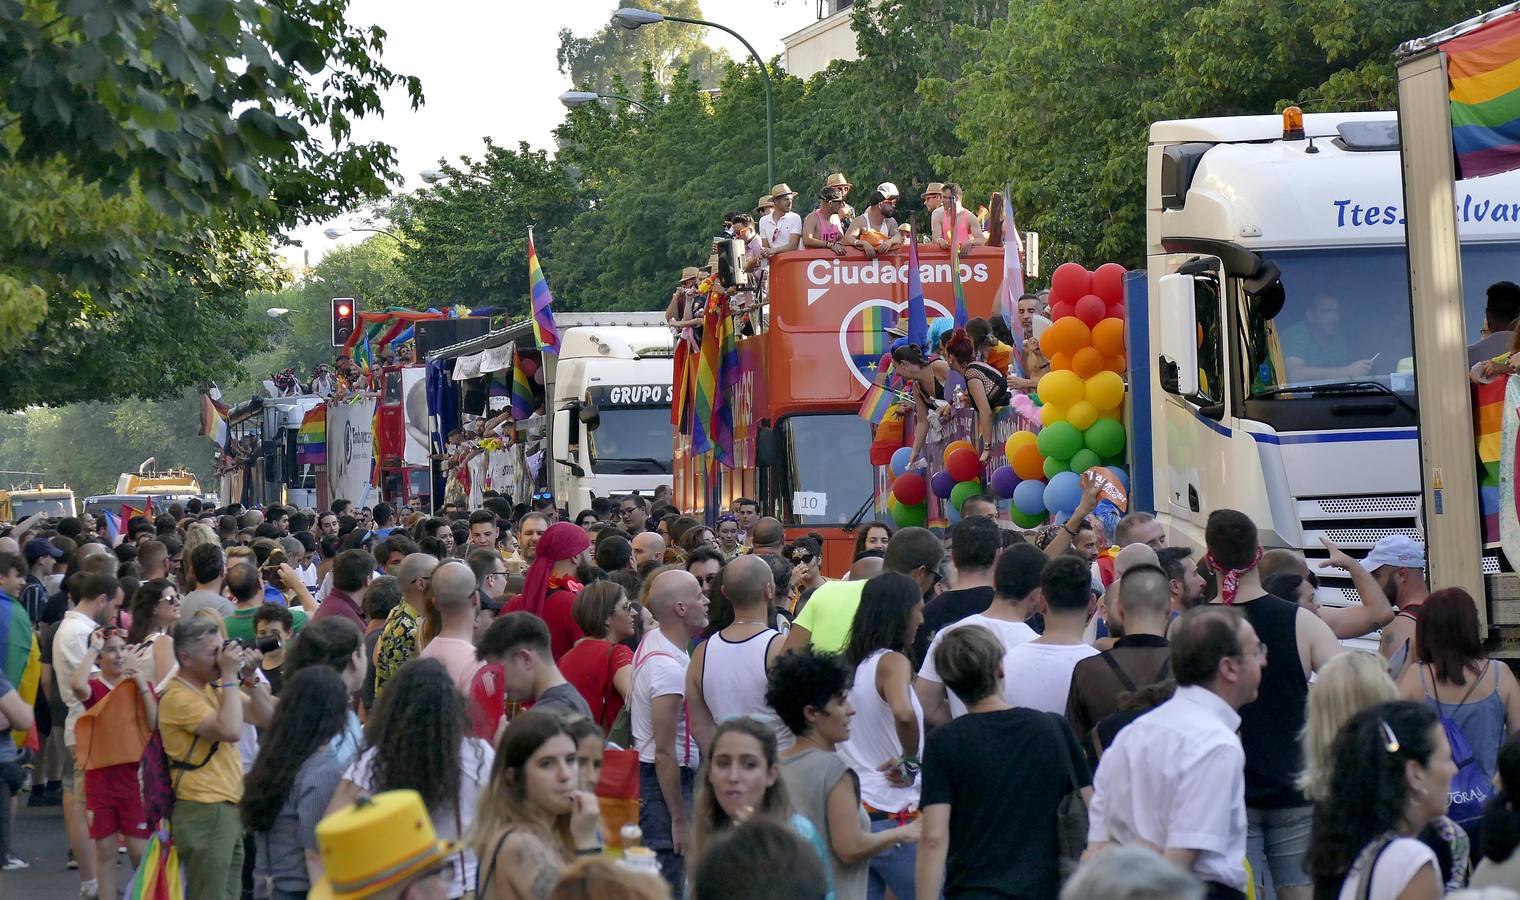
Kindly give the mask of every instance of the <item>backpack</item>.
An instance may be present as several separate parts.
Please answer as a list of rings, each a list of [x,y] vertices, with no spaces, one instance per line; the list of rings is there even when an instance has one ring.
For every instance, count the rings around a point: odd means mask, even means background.
[[[1010,395],[1006,376],[994,367],[984,362],[974,361],[968,367],[984,375],[990,383],[990,389],[987,393],[987,401],[991,409],[1008,406]]]
[[[1476,758],[1467,739],[1456,722],[1445,714],[1445,706],[1437,697],[1433,697],[1436,701],[1438,717],[1451,748],[1452,758],[1458,769],[1450,784],[1448,817],[1465,829],[1482,820],[1486,804],[1493,792],[1492,780]],[[1457,707],[1466,702],[1481,678],[1476,675]],[[1432,672],[1431,689],[1433,696],[1435,689],[1434,676]]]

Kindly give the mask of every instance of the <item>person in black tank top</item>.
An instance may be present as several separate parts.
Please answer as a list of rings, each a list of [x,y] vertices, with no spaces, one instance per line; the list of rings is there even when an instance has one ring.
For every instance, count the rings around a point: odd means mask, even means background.
[[[1245,754],[1245,796],[1248,818],[1248,855],[1260,896],[1273,896],[1261,889],[1269,876],[1278,900],[1308,900],[1312,893],[1312,881],[1302,866],[1309,840],[1312,806],[1295,784],[1303,763],[1299,736],[1305,724],[1309,680],[1306,670],[1317,667],[1341,648],[1328,626],[1296,604],[1265,592],[1255,567],[1261,556],[1257,527],[1248,516],[1236,510],[1216,510],[1206,524],[1207,561],[1214,570],[1219,593],[1212,602],[1236,606],[1251,623],[1267,655],[1257,699],[1240,709],[1240,735]],[[1301,623],[1308,635],[1309,660],[1302,659],[1298,634]]]

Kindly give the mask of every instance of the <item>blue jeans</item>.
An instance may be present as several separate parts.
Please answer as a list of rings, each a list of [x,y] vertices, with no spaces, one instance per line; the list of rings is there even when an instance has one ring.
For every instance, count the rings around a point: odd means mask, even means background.
[[[1298,806],[1278,809],[1248,808],[1247,856],[1250,862],[1258,900],[1273,900],[1278,888],[1308,885],[1313,881],[1304,869],[1304,857],[1309,845],[1313,806]],[[1267,888],[1269,876],[1271,888]]]
[[[672,898],[682,898],[684,886],[684,857],[673,852],[671,815],[659,783],[654,764],[640,762],[640,794],[639,825],[644,846],[654,851],[663,876],[670,888]],[[682,798],[689,821],[691,809],[695,775],[691,769],[682,767],[680,773]]]
[[[884,851],[872,857],[869,863],[868,900],[882,900],[888,888],[900,900],[915,897],[916,844],[905,844]],[[897,827],[896,821],[890,817],[879,821],[871,821],[872,834]]]

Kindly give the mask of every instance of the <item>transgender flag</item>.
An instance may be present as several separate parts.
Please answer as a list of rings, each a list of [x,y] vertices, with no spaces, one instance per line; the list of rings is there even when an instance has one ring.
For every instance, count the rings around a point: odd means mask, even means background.
[[[552,311],[552,296],[537,256],[533,240],[532,227],[528,232],[528,254],[532,318],[535,337],[539,348],[544,351],[551,352],[558,356],[560,349],[560,340],[554,321]]]
[[[1003,247],[1004,252],[1003,269],[1003,278],[999,293],[998,311],[1008,325],[1015,344],[1012,358],[1016,376],[1024,377],[1024,357],[1022,327],[1017,310],[1018,300],[1025,292],[1024,274],[1019,248],[1019,241],[1011,198],[1011,186],[1005,186],[1003,197],[1004,204]]]

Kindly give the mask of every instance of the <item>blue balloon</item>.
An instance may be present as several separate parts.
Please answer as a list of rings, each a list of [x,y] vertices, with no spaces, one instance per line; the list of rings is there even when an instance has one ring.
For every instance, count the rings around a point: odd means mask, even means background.
[[[952,505],[947,503],[940,506],[946,516],[947,523],[952,526],[958,523],[962,517],[961,511],[957,509]]]
[[[1073,472],[1058,472],[1043,489],[1043,500],[1045,508],[1051,510],[1074,510],[1081,502],[1081,489],[1080,476]]]
[[[940,499],[948,499],[956,483],[954,479],[948,472],[941,470],[933,475],[930,480],[931,491]]]
[[[891,458],[890,465],[890,470],[894,476],[900,476],[907,470],[908,466],[912,459],[912,451],[910,447],[901,447],[894,452]]]
[[[1021,513],[1031,516],[1040,515],[1045,512],[1043,493],[1045,487],[1044,483],[1038,480],[1031,479],[1022,481],[1015,487],[1012,499],[1014,507]]]

